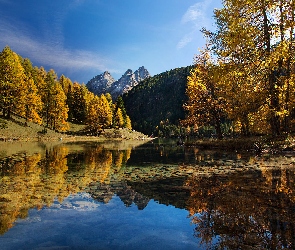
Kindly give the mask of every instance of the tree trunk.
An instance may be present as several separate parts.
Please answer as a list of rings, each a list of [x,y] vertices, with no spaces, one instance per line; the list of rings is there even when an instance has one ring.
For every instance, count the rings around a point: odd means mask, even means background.
[[[279,107],[279,103],[276,89],[275,88],[276,79],[274,70],[269,69],[268,78],[269,87],[270,103],[271,116],[270,120],[271,128],[272,135],[275,136],[280,134],[280,120],[277,114],[275,113],[277,112]],[[266,6],[264,1],[262,1],[263,24],[264,35],[265,53],[265,58],[269,58],[269,57],[271,53],[271,37],[269,27],[269,21],[268,19]]]

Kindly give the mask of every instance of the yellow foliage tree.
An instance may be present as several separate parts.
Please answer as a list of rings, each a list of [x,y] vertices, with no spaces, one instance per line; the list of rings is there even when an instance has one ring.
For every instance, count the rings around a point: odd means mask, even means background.
[[[295,6],[293,1],[285,0],[276,1],[264,0],[223,0],[223,8],[214,11],[217,29],[215,32],[204,31],[211,44],[211,49],[222,63],[224,71],[220,73],[223,78],[223,90],[227,95],[229,104],[232,100],[232,106],[231,116],[237,121],[241,122],[244,126],[244,131],[250,131],[252,121],[257,121],[263,123],[268,123],[266,127],[271,127],[269,132],[275,135],[280,134],[282,130],[288,130],[293,107],[293,103],[291,99],[293,82],[291,76],[294,63],[294,36],[293,36],[295,24],[294,19],[294,14]],[[263,113],[264,117],[260,120],[259,116]]]
[[[126,128],[132,130],[132,125],[130,117],[127,115],[126,114],[126,119],[125,126]]]
[[[45,92],[46,96],[45,101],[46,101],[45,106],[45,111],[44,113],[46,117],[46,123],[47,127],[60,131],[65,131],[69,129],[69,126],[67,122],[68,114],[68,107],[66,104],[66,96],[60,84],[57,80],[57,76],[53,70],[51,70],[47,73],[45,81],[46,83],[46,88]]]
[[[124,120],[123,115],[121,109],[122,108],[118,108],[115,115],[115,124],[116,128],[123,128],[124,126]]]
[[[99,104],[97,112],[99,122],[103,130],[104,129],[110,127],[112,124],[112,120],[113,116],[111,107],[109,102],[104,94],[102,94],[99,99]]]
[[[213,62],[210,54],[208,50],[204,50],[200,55],[196,57],[196,62],[195,67],[188,78],[187,87],[186,91],[188,98],[188,102],[183,106],[188,113],[187,118],[181,122],[185,125],[196,125],[200,127],[208,125],[214,126],[218,138],[222,138],[221,120],[225,115],[226,104],[223,98],[219,94],[218,80],[219,75],[218,72],[218,68]]]
[[[39,94],[36,86],[33,80],[31,79],[27,79],[25,89],[23,96],[18,105],[18,113],[24,117],[25,117],[26,121],[30,121],[34,122],[38,124],[42,124],[42,119],[39,114],[41,111],[43,106],[41,98]]]
[[[2,111],[4,117],[10,118],[12,112],[18,112],[17,107],[21,99],[24,95],[25,89],[25,75],[23,67],[22,67],[20,59],[16,53],[11,50],[7,45],[0,54],[0,107]]]
[[[100,134],[102,130],[102,126],[99,121],[98,112],[97,112],[99,108],[100,102],[99,97],[91,93],[89,93],[87,97],[88,101],[87,110],[87,118],[86,122],[87,124],[87,128],[86,128],[91,134],[96,135]]]
[[[24,88],[24,91],[22,92],[23,96],[21,96],[20,100],[18,103],[17,107],[18,113],[26,119],[26,125],[28,121],[36,122],[34,123],[40,124],[42,123],[42,119],[40,116],[43,106],[43,104],[36,85],[35,80],[35,72],[31,62],[28,58],[23,59],[20,55],[19,57],[24,68],[24,72],[26,76],[23,88]]]

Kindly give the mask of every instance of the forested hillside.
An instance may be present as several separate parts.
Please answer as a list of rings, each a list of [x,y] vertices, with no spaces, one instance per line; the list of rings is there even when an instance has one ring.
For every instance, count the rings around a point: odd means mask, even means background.
[[[192,66],[177,68],[154,76],[144,80],[141,84],[135,87],[129,92],[123,96],[123,98],[125,105],[126,111],[129,115],[133,123],[133,127],[137,130],[149,135],[153,134],[156,136],[168,136],[177,135],[179,132],[179,122],[185,117],[183,105],[187,99],[185,92],[186,88],[187,78],[190,73]]]
[[[44,126],[44,133],[49,129],[57,131],[68,131],[69,127],[68,121],[86,125],[85,133],[94,135],[98,135],[101,131],[107,128],[127,128],[131,129],[131,122],[125,110],[124,104],[120,96],[114,104],[110,94],[98,96],[90,92],[84,84],[74,83],[68,78],[63,75],[59,78],[53,69],[47,71],[42,67],[34,67],[28,58],[23,58],[6,46],[0,54],[0,117],[7,119],[11,119],[12,115],[20,117],[25,119],[25,127],[29,121]]]

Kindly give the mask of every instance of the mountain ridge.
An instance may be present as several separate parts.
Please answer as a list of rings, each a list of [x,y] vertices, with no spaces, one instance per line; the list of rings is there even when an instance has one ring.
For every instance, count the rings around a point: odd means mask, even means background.
[[[87,89],[97,95],[105,94],[110,93],[114,101],[120,96],[130,91],[133,87],[137,86],[140,82],[152,76],[144,66],[140,66],[134,73],[130,68],[121,76],[121,78],[116,81],[108,71],[94,77],[86,83]]]

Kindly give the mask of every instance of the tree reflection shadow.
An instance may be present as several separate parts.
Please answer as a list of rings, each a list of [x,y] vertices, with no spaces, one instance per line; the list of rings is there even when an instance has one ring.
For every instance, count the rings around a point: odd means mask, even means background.
[[[254,172],[238,173],[227,176],[217,176],[193,178],[187,181],[187,185],[191,187],[191,195],[187,203],[188,209],[192,218],[192,222],[196,224],[195,232],[195,236],[201,238],[203,243],[207,248],[220,249],[273,249],[294,248],[295,244],[294,232],[295,226],[295,207],[294,186],[295,180],[294,170],[286,169],[277,169],[258,172]]]
[[[60,202],[69,195],[81,192],[87,192],[97,201],[107,203],[117,194],[127,207],[134,203],[139,209],[144,209],[151,198],[163,204],[187,210],[192,221],[195,225],[194,235],[199,238],[205,247],[215,249],[272,249],[295,248],[295,170],[291,159],[287,162],[275,160],[272,166],[267,160],[257,164],[257,159],[247,157],[247,162],[242,161],[238,156],[234,159],[225,160],[213,155],[214,159],[198,151],[194,152],[194,160],[198,155],[197,164],[193,165],[175,164],[160,164],[126,165],[127,161],[132,158],[130,149],[120,150],[116,149],[112,150],[104,148],[103,145],[87,145],[78,150],[71,150],[68,146],[60,145],[47,150],[44,155],[39,153],[32,155],[22,154],[0,160],[0,234],[4,233],[13,226],[17,218],[27,218],[30,207],[40,209],[45,206],[51,206],[56,199]],[[135,158],[139,158],[138,152]]]
[[[10,156],[0,160],[0,169],[1,173],[0,182],[0,234],[3,234],[12,227],[17,218],[25,219],[28,215],[28,210],[32,208],[40,209],[45,206],[51,206],[56,199],[60,202],[71,194],[85,191],[93,182],[105,183],[109,182],[111,174],[117,173],[130,156],[130,150],[116,151],[106,150],[100,145],[91,148],[87,147],[84,150],[76,152],[70,152],[68,147],[64,145],[60,145],[46,150],[44,156],[39,153],[32,155],[21,154]]]

